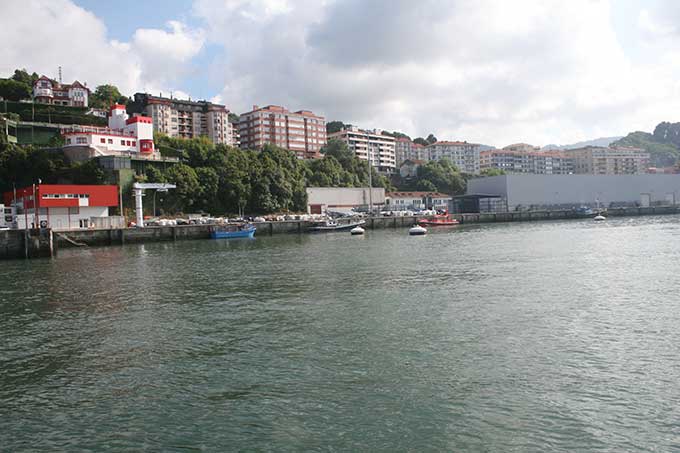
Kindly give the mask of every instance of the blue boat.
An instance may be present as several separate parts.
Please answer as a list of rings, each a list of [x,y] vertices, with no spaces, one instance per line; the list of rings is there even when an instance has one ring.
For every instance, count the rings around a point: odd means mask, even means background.
[[[253,238],[256,230],[254,226],[247,224],[233,224],[229,225],[213,226],[210,231],[212,239],[220,239],[243,238]]]

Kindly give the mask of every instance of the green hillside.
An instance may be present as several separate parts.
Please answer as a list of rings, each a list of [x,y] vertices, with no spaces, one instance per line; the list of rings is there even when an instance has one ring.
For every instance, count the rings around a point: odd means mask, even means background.
[[[680,123],[660,123],[655,129],[654,133],[638,131],[630,133],[626,136],[612,143],[611,146],[627,146],[638,147],[650,153],[650,166],[659,167],[667,167],[676,165],[680,156],[680,147],[675,143],[680,143],[677,132],[680,131]]]

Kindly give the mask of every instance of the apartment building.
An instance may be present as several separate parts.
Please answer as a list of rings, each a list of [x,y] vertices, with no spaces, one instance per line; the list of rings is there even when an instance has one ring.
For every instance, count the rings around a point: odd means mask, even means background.
[[[329,135],[328,139],[335,139],[345,142],[350,150],[354,152],[359,158],[369,161],[374,168],[379,172],[387,174],[395,173],[397,167],[395,149],[395,138],[387,135],[383,135],[381,130],[377,129],[371,130],[364,130],[354,126],[350,126],[340,131]]]
[[[415,161],[425,161],[429,160],[428,150],[423,145],[416,143],[405,137],[400,137],[395,139],[395,151],[397,166],[408,160]]]
[[[152,118],[153,130],[167,135],[171,137],[184,138],[194,138],[206,135],[214,144],[221,144],[234,145],[233,125],[228,121],[229,110],[223,105],[217,104],[206,101],[191,101],[155,96],[145,93],[134,94],[135,108]]]
[[[642,149],[630,147],[601,147],[590,146],[581,148],[568,150],[563,151],[566,156],[573,158],[574,162],[574,173],[579,174],[612,175],[642,174],[647,172],[649,158],[649,154]]]
[[[555,151],[538,152],[534,151],[521,151],[509,150],[507,146],[501,150],[496,150],[482,151],[480,154],[480,164],[481,170],[488,169],[499,169],[509,173],[548,174],[570,174],[574,173],[574,159],[561,152]]]
[[[40,103],[68,106],[87,107],[90,91],[86,86],[75,80],[72,84],[62,84],[43,75],[33,84],[33,97],[35,102]]]
[[[240,147],[247,149],[260,149],[266,144],[272,144],[289,150],[296,153],[297,157],[303,159],[320,157],[320,150],[326,143],[326,129],[324,117],[319,116],[308,110],[301,110],[292,112],[280,106],[270,105],[261,108],[254,104],[252,111],[241,114],[238,125],[238,130],[240,138]]]
[[[461,172],[473,174],[479,174],[481,167],[480,159],[481,145],[466,142],[454,141],[441,141],[428,145],[426,148],[429,155],[429,160],[437,160],[447,159],[455,165]]]

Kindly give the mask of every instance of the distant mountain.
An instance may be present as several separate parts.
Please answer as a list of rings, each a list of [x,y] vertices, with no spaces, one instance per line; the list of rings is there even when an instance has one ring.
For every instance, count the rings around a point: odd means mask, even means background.
[[[604,137],[586,141],[578,142],[573,144],[565,145],[558,145],[552,144],[542,147],[542,150],[557,150],[574,149],[589,146],[598,146],[605,147],[609,146],[613,142],[624,138],[620,136],[616,136],[614,137]]]

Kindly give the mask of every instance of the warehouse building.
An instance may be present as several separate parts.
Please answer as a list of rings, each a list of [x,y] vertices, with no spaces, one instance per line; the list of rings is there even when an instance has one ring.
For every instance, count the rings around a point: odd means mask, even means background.
[[[582,206],[607,207],[674,205],[680,203],[680,175],[666,174],[608,175],[548,175],[515,174],[473,179],[469,180],[466,197],[460,197],[469,202],[477,199],[476,206],[472,207],[468,204],[464,209],[469,212],[476,208],[476,212],[554,209],[562,209]],[[493,199],[493,203],[487,202]]]
[[[384,188],[372,188],[369,194],[369,187],[363,188],[340,188],[310,187],[306,189],[308,199],[307,212],[310,214],[323,214],[331,212],[340,212],[347,213],[355,209],[361,209],[366,210],[371,201],[375,209],[382,208],[385,204],[386,197]]]

